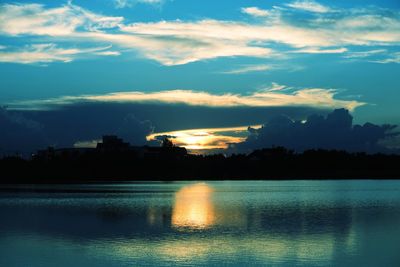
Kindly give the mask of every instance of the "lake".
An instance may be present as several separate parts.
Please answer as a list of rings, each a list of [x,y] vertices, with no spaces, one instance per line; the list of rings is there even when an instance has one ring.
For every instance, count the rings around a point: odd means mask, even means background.
[[[177,182],[167,183],[157,182],[81,185],[2,186],[0,192],[0,266],[8,267],[17,266],[75,266],[279,266],[400,266],[400,181],[349,180],[345,181],[259,181]]]

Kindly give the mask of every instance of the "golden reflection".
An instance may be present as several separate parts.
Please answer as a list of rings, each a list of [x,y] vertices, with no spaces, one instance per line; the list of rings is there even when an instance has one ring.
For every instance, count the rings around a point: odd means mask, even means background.
[[[321,233],[322,234],[311,235],[303,234],[297,237],[290,238],[284,235],[260,233],[262,234],[246,234],[242,236],[229,236],[222,234],[213,235],[211,236],[207,235],[201,238],[194,236],[150,240],[146,239],[136,239],[118,242],[102,247],[98,244],[95,245],[96,254],[99,255],[109,254],[123,258],[138,259],[144,259],[150,255],[156,258],[178,262],[187,261],[187,263],[196,263],[209,256],[213,256],[219,259],[233,259],[242,255],[255,260],[263,262],[268,262],[272,265],[278,265],[281,263],[292,259],[296,261],[304,263],[316,261],[321,262],[327,262],[332,260],[335,255],[335,249],[338,241],[334,235]]]
[[[180,228],[194,228],[201,229],[209,227],[215,223],[216,218],[214,205],[212,199],[213,189],[205,183],[200,183],[184,187],[176,193],[172,216],[172,226]]]

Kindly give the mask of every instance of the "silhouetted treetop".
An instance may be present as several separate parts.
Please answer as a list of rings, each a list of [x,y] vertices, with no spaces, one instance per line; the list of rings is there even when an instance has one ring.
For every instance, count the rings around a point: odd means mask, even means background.
[[[172,141],[170,139],[166,137],[166,138],[163,139],[162,143],[162,147],[165,148],[170,148],[174,147],[174,145]]]

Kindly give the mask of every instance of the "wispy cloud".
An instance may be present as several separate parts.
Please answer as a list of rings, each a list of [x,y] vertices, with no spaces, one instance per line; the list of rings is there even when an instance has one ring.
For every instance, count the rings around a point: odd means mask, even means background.
[[[345,48],[339,48],[329,49],[311,48],[303,48],[305,49],[301,49],[292,51],[292,52],[296,53],[300,53],[317,54],[339,54],[344,53],[348,50]]]
[[[246,7],[241,9],[242,13],[247,14],[254,17],[265,17],[271,14],[270,13],[268,10],[261,9],[257,7]]]
[[[331,8],[330,8],[319,3],[314,1],[308,0],[298,0],[291,3],[285,5],[287,6],[296,9],[298,9],[311,12],[322,13],[326,13],[332,11]]]
[[[363,60],[367,62],[374,63],[383,64],[396,63],[400,63],[400,52],[397,52],[389,51],[386,49],[377,49],[373,50],[363,51],[353,52],[349,52],[342,56],[351,61],[356,61]]]
[[[266,92],[280,91],[286,89],[290,89],[288,90],[292,89],[287,87],[288,86],[278,84],[278,83],[273,82],[270,86],[264,87],[260,90]]]
[[[69,3],[58,8],[47,8],[43,5],[39,4],[6,4],[0,5],[0,33],[4,35],[16,36],[23,35],[37,35],[58,37],[75,36],[77,32],[83,32],[98,31],[113,28],[119,25],[123,19],[122,17],[109,17],[96,14],[73,4]]]
[[[241,28],[243,31],[242,25],[231,22],[222,22],[214,20],[204,20],[196,22],[190,23],[179,21],[165,21],[154,23],[138,23],[122,26],[121,29],[125,34],[114,40],[124,46],[131,46],[136,42],[136,49],[140,50],[144,56],[155,60],[165,65],[178,65],[207,59],[211,59],[221,57],[244,56],[259,57],[267,57],[273,54],[273,50],[263,46],[259,46],[251,44],[252,40],[238,32]],[[231,30],[231,35],[223,31]],[[102,36],[108,38],[111,36]]]
[[[374,50],[362,51],[354,52],[350,52],[346,53],[343,57],[345,58],[354,59],[365,58],[369,57],[383,54],[387,52],[387,50],[385,49],[378,49]]]
[[[236,56],[273,57],[278,54],[268,46],[273,43],[281,44],[291,47],[304,53],[342,53],[347,50],[346,46],[397,45],[400,41],[400,19],[396,17],[386,17],[383,13],[373,20],[364,14],[356,14],[352,11],[346,12],[341,16],[327,15],[326,20],[315,19],[301,24],[289,20],[285,20],[283,15],[279,20],[275,18],[252,24],[234,21],[204,20],[190,22],[178,21],[165,21],[150,23],[137,23],[120,26],[123,33],[142,37],[154,45],[146,47],[157,47],[156,53],[154,49],[148,51],[142,48],[146,56],[169,65],[179,64],[222,56]],[[349,25],[350,18],[356,20],[364,26],[360,28],[359,24]],[[173,54],[164,53],[166,44],[169,50]],[[290,49],[279,53],[293,52]],[[204,51],[200,54],[196,51]],[[193,54],[198,56],[192,57]]]
[[[110,48],[110,46],[104,47],[88,48],[84,49],[72,48],[67,49],[58,47],[54,44],[34,44],[36,45],[31,45],[12,51],[0,51],[0,62],[19,63],[26,64],[39,63],[62,62],[70,62],[74,60],[78,55],[94,53],[96,54],[105,56],[110,55],[114,55],[112,51],[103,51]]]
[[[391,54],[386,58],[378,60],[373,60],[369,62],[371,62],[383,64],[394,63],[400,64],[400,52],[396,52]]]
[[[286,87],[274,84],[271,88],[244,95],[228,93],[222,94],[214,94],[202,91],[184,90],[174,90],[155,92],[120,92],[102,95],[67,96],[63,97],[44,100],[21,101],[14,103],[9,103],[9,107],[15,109],[40,109],[53,108],[62,105],[66,105],[84,102],[102,102],[125,103],[149,103],[182,104],[196,106],[221,107],[237,107],[241,106],[254,107],[304,106],[327,108],[337,108],[341,107],[353,110],[358,107],[366,104],[355,100],[341,100],[336,98],[338,91],[333,89],[311,88],[300,89],[286,88],[291,90],[282,90]]]
[[[0,35],[15,37],[22,36],[29,38],[41,37],[59,45],[69,41],[86,46],[90,43],[114,44],[115,52],[99,53],[116,55],[119,49],[127,48],[136,51],[139,56],[153,60],[167,66],[185,64],[198,61],[223,57],[245,56],[249,57],[266,58],[296,51],[300,53],[343,53],[350,46],[397,46],[400,42],[400,17],[397,13],[378,8],[370,9],[343,9],[330,12],[330,8],[311,1],[295,1],[287,5],[292,8],[267,10],[254,7],[242,8],[243,13],[264,18],[251,23],[236,20],[228,21],[209,19],[190,21],[179,20],[137,23],[125,23],[123,17],[100,15],[70,3],[59,7],[52,8],[37,4],[0,4]],[[290,13],[300,9],[318,13],[318,15],[300,22]],[[278,15],[268,16],[271,12]],[[154,3],[159,1],[149,1]]]
[[[166,1],[164,0],[114,0],[114,1],[116,8],[120,8],[131,7],[135,5],[140,3],[143,4],[157,5],[158,6],[164,3]]]
[[[96,55],[109,56],[117,56],[121,55],[121,53],[117,51],[99,51],[101,52],[97,52],[93,53]]]
[[[268,71],[274,69],[274,66],[270,65],[262,64],[258,64],[260,65],[250,65],[242,66],[238,68],[222,72],[224,74],[244,74],[254,72],[261,72]]]

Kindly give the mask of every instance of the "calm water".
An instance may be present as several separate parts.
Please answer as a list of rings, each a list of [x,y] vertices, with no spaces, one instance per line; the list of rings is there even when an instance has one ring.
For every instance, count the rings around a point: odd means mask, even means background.
[[[123,184],[58,186],[56,192],[49,192],[50,186],[22,187],[18,193],[11,189],[0,192],[0,266],[148,266],[167,266],[171,265],[192,266],[226,266],[230,265],[245,266],[400,266],[400,181],[277,181],[258,182],[213,182],[139,183]]]

